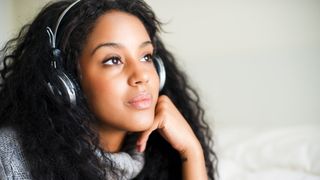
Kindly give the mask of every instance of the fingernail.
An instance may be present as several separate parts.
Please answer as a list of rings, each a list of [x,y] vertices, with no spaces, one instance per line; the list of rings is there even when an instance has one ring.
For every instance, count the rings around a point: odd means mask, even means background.
[[[136,148],[137,151],[140,152],[141,152],[141,145],[137,145]]]

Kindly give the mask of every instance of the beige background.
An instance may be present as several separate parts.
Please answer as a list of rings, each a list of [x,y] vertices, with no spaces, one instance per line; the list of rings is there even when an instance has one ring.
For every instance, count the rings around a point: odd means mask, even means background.
[[[161,34],[169,49],[174,52],[180,64],[188,74],[192,82],[199,92],[207,111],[207,116],[210,122],[214,127],[239,126],[268,126],[273,127],[306,124],[320,124],[320,0],[174,0],[147,0],[161,20],[168,24],[163,27],[168,32]],[[46,1],[42,0],[0,0],[0,7],[1,16],[0,41],[2,45],[7,40],[14,35],[22,24],[28,22]]]

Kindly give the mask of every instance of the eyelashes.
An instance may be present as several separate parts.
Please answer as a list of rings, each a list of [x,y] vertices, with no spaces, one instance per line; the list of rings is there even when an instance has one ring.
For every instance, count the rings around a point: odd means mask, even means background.
[[[111,57],[106,59],[102,61],[102,64],[110,66],[115,65],[119,65],[123,64],[123,59],[122,61],[121,57],[117,56],[113,56]],[[152,62],[153,58],[153,56],[150,52],[150,54],[147,54],[143,56],[140,60],[142,62]]]
[[[108,65],[116,65],[123,64],[123,62],[122,62],[120,57],[116,56],[112,56],[111,58],[106,59],[102,61],[103,64]]]

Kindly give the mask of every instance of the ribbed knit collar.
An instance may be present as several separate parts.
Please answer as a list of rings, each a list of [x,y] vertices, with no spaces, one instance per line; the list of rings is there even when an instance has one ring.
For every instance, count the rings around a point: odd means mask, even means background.
[[[141,153],[136,150],[135,143],[137,137],[132,135],[131,135],[126,138],[126,141],[123,147],[121,152],[113,153],[112,153],[97,151],[97,155],[102,161],[106,166],[106,178],[108,179],[127,180],[135,178],[141,171],[143,169],[145,162],[144,153]]]

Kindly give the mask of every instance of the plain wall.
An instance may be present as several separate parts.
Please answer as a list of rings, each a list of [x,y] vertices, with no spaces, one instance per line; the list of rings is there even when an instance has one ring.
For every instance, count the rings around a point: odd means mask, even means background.
[[[9,37],[13,35],[12,33],[14,30],[14,16],[13,11],[14,13],[13,6],[13,2],[9,0],[4,0],[0,2],[0,21],[1,25],[0,32],[0,45],[2,46],[9,38]]]
[[[206,110],[206,114],[210,124],[216,127],[233,126],[281,126],[320,123],[320,0],[174,0],[147,0],[161,21],[167,24],[163,25],[165,32],[162,36],[167,46],[175,55],[181,66],[186,72],[194,86],[199,92]],[[17,29],[34,15],[46,1],[34,0],[14,0],[12,4],[10,0],[1,0],[1,21],[2,25],[0,29],[1,35],[10,35],[12,29]],[[15,13],[7,11],[6,5]],[[1,41],[7,37],[1,36]]]
[[[310,123],[320,123],[320,0],[314,0],[182,0],[173,1],[169,0],[148,0],[162,21],[169,23],[164,27],[168,33],[164,34],[164,38],[171,50],[175,53],[200,93],[207,110],[207,114],[212,123],[218,126],[231,126],[235,125],[254,126],[283,126]]]

